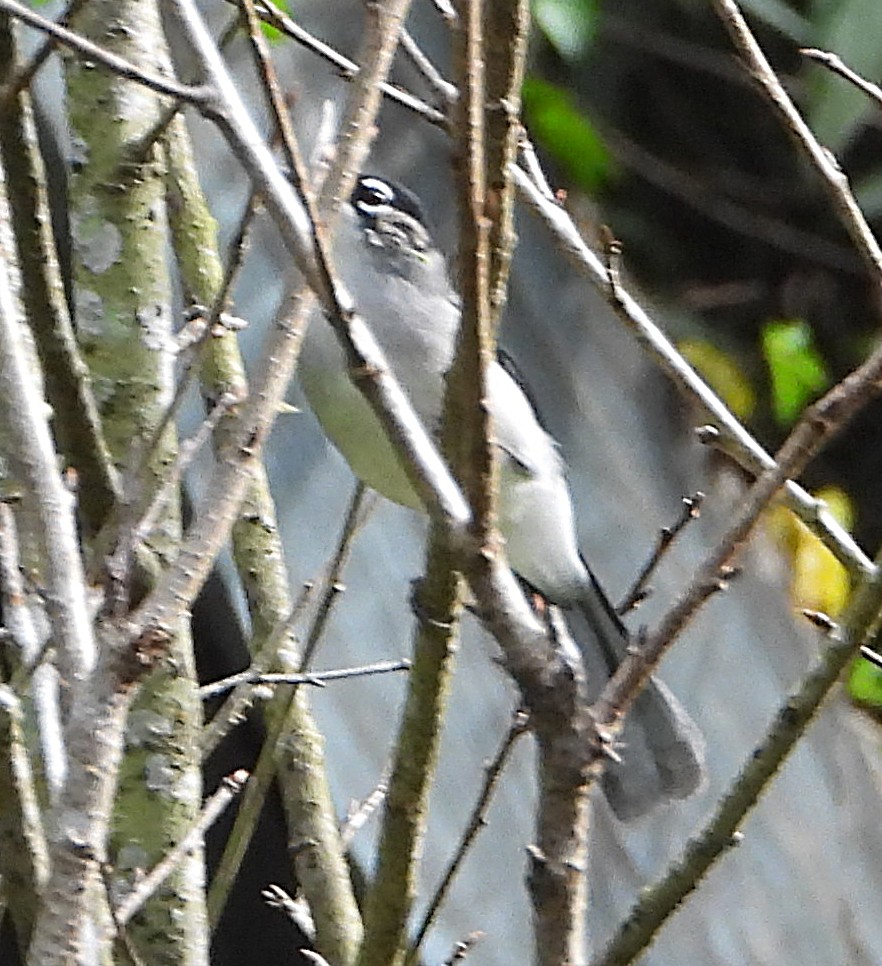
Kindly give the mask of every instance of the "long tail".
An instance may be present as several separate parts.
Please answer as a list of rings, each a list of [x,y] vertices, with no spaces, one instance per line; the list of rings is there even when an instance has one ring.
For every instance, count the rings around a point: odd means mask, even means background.
[[[699,728],[663,682],[654,676],[638,698],[625,723],[620,754],[624,763],[608,767],[603,780],[605,795],[619,818],[626,820],[638,817],[665,801],[685,798],[696,792],[705,782],[705,743]],[[590,578],[578,607],[588,625],[587,632],[574,634],[582,652],[592,697],[596,696],[624,656],[630,642],[629,634],[619,619],[590,569],[585,565]]]

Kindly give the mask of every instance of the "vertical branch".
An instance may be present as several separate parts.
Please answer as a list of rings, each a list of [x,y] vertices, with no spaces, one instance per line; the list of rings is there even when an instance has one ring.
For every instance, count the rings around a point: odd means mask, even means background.
[[[0,873],[3,879],[5,897],[20,950],[27,949],[37,912],[39,895],[48,879],[48,855],[25,737],[22,709],[16,697],[6,685],[0,685]]]
[[[495,353],[492,326],[503,305],[512,246],[512,188],[506,159],[513,156],[516,144],[515,124],[526,37],[527,11],[522,3],[496,3],[484,14],[480,0],[461,0],[456,4],[460,29],[454,32],[454,61],[460,92],[454,129],[459,169],[463,319],[456,359],[448,381],[450,427],[455,426],[461,443],[452,454],[453,465],[471,501],[475,516],[474,535],[483,552],[474,556],[469,575],[473,587],[492,584],[494,560],[498,557],[498,538],[495,532],[495,464],[487,399],[487,371]],[[553,708],[547,705],[549,694],[531,675],[526,680],[515,671],[531,711],[539,749],[537,843],[531,850],[531,865],[528,881],[534,912],[536,962],[548,965],[580,961],[585,944],[584,925],[587,902],[586,876],[589,803],[584,767],[572,749],[585,746],[582,700],[578,679],[554,688]],[[515,669],[520,651],[508,626],[499,639]],[[498,58],[490,71],[495,97],[485,104],[483,66],[492,55]],[[492,23],[497,42],[485,50],[484,25]],[[546,673],[560,678],[561,664],[549,659]],[[494,139],[492,144],[486,143],[485,116]],[[503,34],[500,21],[507,24],[512,32]],[[489,289],[492,266],[494,292]],[[488,251],[491,231],[494,248]]]
[[[417,619],[412,669],[383,812],[377,870],[365,906],[365,935],[357,966],[386,966],[403,963],[406,927],[416,890],[416,879],[427,819],[429,788],[435,771],[461,607],[461,579],[455,571],[455,557],[446,527],[434,522],[429,537],[426,574],[414,596]],[[452,428],[461,429],[453,409],[445,412],[445,445],[457,438]],[[467,464],[472,454],[468,446],[459,455],[460,464]],[[464,379],[472,388],[481,386],[481,380],[471,380],[464,366]],[[481,199],[474,210],[475,224],[484,204]]]
[[[31,562],[44,584],[48,616],[58,651],[59,670],[72,687],[86,678],[95,661],[95,646],[87,604],[85,577],[79,552],[73,497],[65,485],[59,470],[35,358],[14,289],[18,279],[11,274],[17,263],[12,252],[4,249],[4,241],[11,237],[5,196],[0,189],[0,410],[3,414],[0,442],[9,461],[12,477],[21,488],[27,518],[24,525],[38,556]]]
[[[490,268],[489,273],[491,318],[495,329],[499,324],[506,300],[509,271],[516,240],[514,228],[514,187],[510,166],[516,159],[519,138],[521,93],[525,68],[530,21],[529,0],[485,0],[484,19],[486,93],[486,196],[487,214],[491,219],[489,245]]]
[[[7,670],[13,670],[10,680],[12,689],[23,692],[28,683],[37,736],[36,742],[31,736],[30,746],[39,748],[40,758],[37,771],[45,785],[48,800],[52,805],[57,801],[67,775],[67,754],[63,738],[60,674],[43,650],[48,643],[44,629],[45,617],[40,595],[26,587],[14,513],[8,504],[0,502],[0,607],[4,628],[9,638],[0,648]]]
[[[404,961],[406,928],[416,891],[416,879],[427,819],[429,792],[436,765],[460,613],[460,580],[453,570],[454,558],[437,525],[431,531],[427,560],[427,572],[415,595],[415,608],[418,620],[406,703],[401,722],[382,818],[377,870],[365,904],[365,936],[357,962],[358,966],[398,966]]]
[[[119,485],[104,438],[100,420],[85,366],[80,357],[63,287],[50,219],[45,168],[40,152],[29,90],[22,88],[0,111],[0,142],[7,174],[7,188],[22,278],[22,298],[43,368],[47,400],[52,407],[54,429],[63,458],[77,471],[79,518],[88,533],[96,532],[119,496]],[[14,71],[19,62],[17,46],[8,14],[0,17],[0,82],[15,83]]]
[[[456,150],[457,186],[460,215],[460,293],[462,304],[462,317],[455,359],[448,378],[444,437],[445,451],[472,507],[475,534],[480,546],[495,540],[495,468],[490,438],[490,415],[487,405],[487,374],[494,354],[489,295],[489,221],[485,213],[487,190],[485,169],[483,7],[481,0],[464,0],[457,5],[458,19],[452,32],[454,70],[460,92],[455,111],[454,138]]]
[[[333,962],[351,962],[361,936],[361,922],[337,828],[336,815],[325,765],[322,740],[310,710],[308,697],[302,690],[295,701],[275,696],[265,709],[270,733],[276,731],[291,704],[286,724],[297,736],[296,746],[301,767],[283,766],[286,756],[280,753],[277,767],[290,837],[311,842],[310,850],[293,849],[292,859],[296,880],[301,884],[315,920],[317,945]],[[278,529],[276,512],[265,468],[258,462],[248,481],[242,506],[232,529],[233,558],[248,599],[252,620],[251,652],[256,657],[291,609],[290,584]],[[217,229],[199,186],[191,146],[182,118],[175,121],[168,135],[169,177],[176,203],[172,207],[171,225],[182,274],[195,301],[214,306],[221,292],[223,272],[218,252]],[[226,331],[206,344],[201,371],[203,393],[210,401],[232,391],[244,398],[248,390],[243,360],[234,333]],[[223,419],[216,436],[219,452],[234,445],[236,427],[234,419]],[[284,645],[277,650],[291,650],[295,644],[291,630],[284,634],[291,647]]]
[[[78,60],[68,62],[67,87],[70,123],[79,158],[70,183],[73,254],[73,301],[77,335],[100,405],[107,444],[124,481],[124,500],[130,505],[147,504],[174,471],[177,445],[173,428],[165,429],[155,447],[151,446],[174,394],[172,292],[168,269],[162,152],[152,136],[165,111],[161,99],[142,84]],[[44,957],[74,957],[93,947],[98,960],[109,954],[110,938],[100,868],[108,861],[113,889],[123,893],[142,868],[156,864],[171,842],[184,836],[197,816],[201,801],[197,733],[202,721],[187,616],[178,613],[163,647],[162,660],[127,666],[127,635],[112,626],[106,613],[101,621],[104,639],[114,638],[118,653],[104,653],[90,683],[74,695],[67,737],[74,763],[50,824],[52,872],[34,943]],[[202,857],[198,850],[184,860],[160,895],[153,897],[129,929],[134,942],[149,942],[154,955],[184,964],[207,963]],[[105,49],[159,75],[171,73],[156,2],[93,0],[78,20],[79,31]],[[181,534],[179,505],[175,499],[168,501],[146,547],[138,547],[129,531],[115,534],[127,564],[109,577],[117,617],[144,594],[153,575],[176,553]],[[69,925],[60,951],[51,950],[61,928],[53,903],[61,903]],[[69,822],[72,812],[83,814],[82,842]],[[147,669],[153,669],[139,693],[127,734],[127,715]]]
[[[113,796],[123,751],[122,735],[132,698],[135,677],[142,672],[128,650],[128,637],[117,629],[106,625],[100,633],[98,662],[86,687],[78,689],[65,732],[70,759],[69,773],[59,805],[51,811],[48,832],[51,873],[42,894],[26,966],[67,966],[84,962],[107,963],[110,955],[111,923],[101,871],[107,859],[107,836],[113,809]]]

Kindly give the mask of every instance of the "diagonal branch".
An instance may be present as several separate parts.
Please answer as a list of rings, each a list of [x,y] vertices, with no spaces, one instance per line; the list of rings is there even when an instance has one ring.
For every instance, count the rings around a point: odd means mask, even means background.
[[[703,408],[720,428],[726,452],[747,470],[757,476],[775,465],[773,460],[687,362],[661,330],[633,297],[618,284],[611,285],[607,268],[581,237],[569,214],[551,199],[533,179],[516,165],[512,171],[517,187],[525,201],[545,222],[558,242],[580,271],[605,294],[610,304],[638,341],[680,390],[685,392]],[[787,480],[782,496],[787,507],[818,536],[854,578],[859,579],[874,572],[875,566],[834,518],[824,503],[813,497],[795,482]]]

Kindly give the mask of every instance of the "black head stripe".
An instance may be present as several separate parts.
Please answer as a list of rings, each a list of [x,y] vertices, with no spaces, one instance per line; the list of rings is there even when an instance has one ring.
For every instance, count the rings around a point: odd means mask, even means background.
[[[352,206],[367,220],[372,220],[380,208],[391,208],[406,213],[426,228],[426,221],[423,209],[415,195],[408,189],[403,186],[374,175],[362,175],[358,180],[351,197]]]

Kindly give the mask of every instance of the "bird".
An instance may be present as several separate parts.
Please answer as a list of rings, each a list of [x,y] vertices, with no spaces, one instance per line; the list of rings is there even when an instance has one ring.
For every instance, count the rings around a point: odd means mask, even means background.
[[[377,175],[360,175],[347,203],[342,206],[334,243],[334,264],[359,313],[370,328],[392,370],[428,432],[437,438],[442,415],[446,374],[453,361],[461,312],[458,296],[450,280],[446,258],[433,241],[421,201],[407,187]],[[487,402],[499,466],[498,525],[511,569],[540,597],[570,614],[582,614],[582,633],[574,633],[595,696],[631,646],[631,638],[580,551],[571,496],[559,446],[542,425],[535,406],[507,356],[500,355],[487,372]],[[655,676],[635,703],[622,736],[622,764],[607,768],[603,783],[606,797],[619,819],[636,819],[663,802],[692,796],[704,783],[704,746],[700,731],[671,691]],[[314,317],[309,324],[298,364],[299,382],[324,432],[362,482],[395,503],[418,510],[424,509],[374,412],[350,378],[345,356],[329,324]]]

